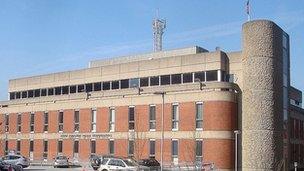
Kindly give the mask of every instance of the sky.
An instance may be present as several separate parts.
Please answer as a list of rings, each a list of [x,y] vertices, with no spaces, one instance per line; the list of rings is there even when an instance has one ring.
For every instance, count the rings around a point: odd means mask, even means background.
[[[7,100],[8,90],[8,80],[17,78],[78,69],[84,68],[88,66],[89,61],[106,58],[151,52],[153,48],[152,20],[156,17],[156,11],[159,11],[159,16],[167,20],[167,25],[163,39],[163,50],[175,49],[197,45],[212,51],[218,46],[224,51],[241,51],[241,26],[247,20],[246,9],[246,0],[232,0],[228,1],[218,0],[117,0],[106,1],[102,0],[0,0],[0,100]],[[304,55],[304,0],[250,0],[251,19],[267,19],[275,22],[290,35],[291,84],[304,92],[304,78],[303,73]]]

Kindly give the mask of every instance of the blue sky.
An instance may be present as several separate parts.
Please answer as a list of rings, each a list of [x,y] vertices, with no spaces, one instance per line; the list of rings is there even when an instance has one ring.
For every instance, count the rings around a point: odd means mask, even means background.
[[[85,68],[91,60],[152,51],[152,31],[151,24],[158,8],[160,16],[167,20],[167,27],[164,34],[163,49],[171,49],[198,45],[210,50],[214,50],[216,46],[220,46],[224,51],[237,51],[241,49],[241,26],[247,19],[245,8],[246,0],[234,0],[228,1],[216,0],[121,0],[101,1],[103,0],[0,0],[0,79],[0,100],[7,100],[7,92],[8,80],[21,77]],[[304,87],[303,65],[304,61],[303,51],[304,37],[304,0],[298,0],[287,1],[283,0],[251,0],[251,13],[252,19],[266,19],[273,20],[290,35],[291,43],[291,84],[303,91]]]

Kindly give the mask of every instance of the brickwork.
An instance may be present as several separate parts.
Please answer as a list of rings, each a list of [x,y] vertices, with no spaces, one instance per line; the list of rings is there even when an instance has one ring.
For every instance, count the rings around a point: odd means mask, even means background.
[[[91,109],[80,109],[80,115],[79,113],[80,117],[79,115],[80,121],[80,128],[79,132],[83,133],[86,132],[91,132]]]
[[[101,107],[103,108],[98,108],[97,111],[97,132],[108,132],[109,130],[109,108],[105,107]]]
[[[30,113],[26,112],[21,115],[22,119],[21,117],[22,122],[21,127],[21,132],[24,133],[29,133],[30,131]]]
[[[17,114],[15,113],[11,113],[13,114],[9,114],[9,133],[12,134],[16,134],[17,132]]]
[[[115,131],[118,132],[127,132],[129,130],[128,115],[128,106],[123,106],[119,107],[115,107]]]
[[[34,117],[35,115],[34,119],[34,123],[41,123],[39,124],[34,124],[34,132],[37,133],[41,133],[45,131],[43,131],[44,125],[44,116],[43,114],[45,113],[41,112],[35,112]]]
[[[58,111],[49,111],[49,131],[47,132],[51,133],[55,133],[58,132]]]
[[[74,132],[74,110],[68,109],[70,110],[64,110],[63,121],[64,125],[63,130],[63,132],[68,133]]]

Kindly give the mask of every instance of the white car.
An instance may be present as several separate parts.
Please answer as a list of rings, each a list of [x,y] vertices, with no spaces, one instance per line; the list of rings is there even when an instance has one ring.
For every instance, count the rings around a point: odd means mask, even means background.
[[[22,155],[9,154],[9,155],[4,156],[3,159],[4,162],[10,164],[22,166],[24,168],[29,167],[30,164],[28,159],[27,158],[22,156]]]
[[[103,171],[118,170],[122,170],[135,171],[139,170],[139,165],[131,160],[130,159],[112,158],[106,158],[104,159],[103,159],[100,166],[99,171]]]

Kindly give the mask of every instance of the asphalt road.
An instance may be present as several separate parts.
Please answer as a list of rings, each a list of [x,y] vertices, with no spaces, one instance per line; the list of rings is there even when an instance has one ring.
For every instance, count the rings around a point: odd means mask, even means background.
[[[24,171],[95,171],[89,166],[84,167],[70,168],[54,168],[50,166],[31,166],[29,167],[24,169]]]

